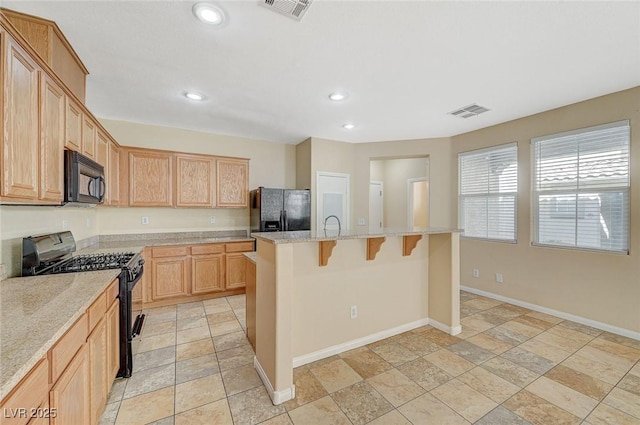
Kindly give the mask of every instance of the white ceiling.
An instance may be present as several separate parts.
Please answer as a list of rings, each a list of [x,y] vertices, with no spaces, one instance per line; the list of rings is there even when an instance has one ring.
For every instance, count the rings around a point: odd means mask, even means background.
[[[572,103],[640,85],[640,1],[623,2],[500,2],[374,1],[315,0],[300,23],[258,5],[256,0],[216,1],[230,18],[223,28],[216,29],[198,22],[191,13],[194,1],[47,1],[3,0],[1,6],[55,20],[89,70],[86,104],[96,116],[295,144],[310,136],[350,142],[364,142],[452,136]],[[492,110],[466,120],[446,114],[473,102]],[[196,103],[181,96],[188,89],[206,94],[206,102]],[[345,89],[350,97],[341,103],[328,101],[329,92]],[[347,121],[357,125],[352,131],[341,128]]]

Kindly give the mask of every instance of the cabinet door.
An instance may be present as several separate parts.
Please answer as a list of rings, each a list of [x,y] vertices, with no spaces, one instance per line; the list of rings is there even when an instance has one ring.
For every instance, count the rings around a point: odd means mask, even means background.
[[[61,88],[43,71],[41,81],[41,112],[40,171],[40,198],[55,203],[59,203],[63,201],[64,181],[64,166],[63,155],[65,131],[65,123],[64,119],[65,109],[65,95]]]
[[[208,255],[192,255],[192,293],[195,294],[223,291],[225,286],[224,254],[212,254]]]
[[[4,71],[4,128],[2,154],[2,187],[1,194],[7,197],[27,199],[38,199],[39,179],[38,171],[39,167],[38,76],[39,71],[35,63],[21,47],[5,34],[6,38],[6,51]]]
[[[107,387],[110,388],[113,381],[116,377],[120,365],[119,360],[119,301],[117,298],[109,308],[106,315],[107,341]]]
[[[101,129],[97,129],[96,134],[96,156],[95,158],[96,162],[103,166],[105,170],[105,174],[108,176],[109,147],[109,138]]]
[[[103,409],[106,404],[108,391],[107,376],[107,325],[103,315],[103,318],[96,326],[88,337],[90,376],[90,412],[91,424],[96,424],[99,420]]]
[[[172,206],[172,185],[173,179],[172,158],[170,154],[166,154],[151,152],[145,152],[133,151],[129,153],[129,186],[130,193],[129,206]]]
[[[120,147],[110,140],[109,147],[108,173],[107,182],[108,204],[111,205],[120,205]]]
[[[200,156],[182,155],[176,155],[176,207],[213,207],[214,203],[213,196],[213,174],[214,162],[212,159]]]
[[[190,278],[189,273],[189,257],[164,258],[152,259],[151,263],[152,285],[152,300],[156,300],[184,296],[188,294],[187,290]]]
[[[82,111],[79,105],[70,97],[66,96],[65,139],[65,147],[72,150],[81,152],[82,134]]]
[[[217,207],[248,207],[248,162],[245,160],[219,159],[216,162],[217,177],[216,175],[217,199]]]
[[[86,344],[84,344],[70,363],[51,390],[49,403],[51,408],[56,410],[56,417],[50,419],[50,425],[90,424],[90,381],[89,365]]]
[[[245,265],[246,257],[241,253],[226,253],[226,289],[237,289],[245,287],[246,283],[246,272]]]
[[[95,160],[96,158],[96,134],[97,128],[91,116],[83,113],[82,140],[82,151],[84,155]]]

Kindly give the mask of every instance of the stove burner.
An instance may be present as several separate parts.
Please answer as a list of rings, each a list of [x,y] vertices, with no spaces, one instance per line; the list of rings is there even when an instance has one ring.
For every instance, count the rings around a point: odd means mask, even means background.
[[[66,261],[56,264],[50,269],[49,273],[53,274],[60,273],[68,273],[86,271],[91,271],[124,268],[130,260],[134,257],[135,253],[110,253],[106,254],[90,254],[75,256]]]

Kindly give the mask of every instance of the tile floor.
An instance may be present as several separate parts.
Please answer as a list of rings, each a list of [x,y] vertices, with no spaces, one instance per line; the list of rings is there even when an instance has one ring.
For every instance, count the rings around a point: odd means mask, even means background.
[[[454,337],[427,326],[297,368],[294,372],[297,398],[279,406],[273,406],[253,366],[253,353],[244,335],[244,295],[147,310],[145,326],[136,348],[135,373],[129,380],[119,380],[114,383],[101,424],[224,425],[268,424],[323,425],[479,424],[483,425],[562,424],[640,424],[640,342],[494,300],[461,292],[462,334]]]

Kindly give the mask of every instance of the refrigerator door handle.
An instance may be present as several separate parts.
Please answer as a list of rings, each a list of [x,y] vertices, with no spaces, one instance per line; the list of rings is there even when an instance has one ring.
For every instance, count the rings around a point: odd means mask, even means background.
[[[283,229],[284,231],[288,231],[288,227],[287,214],[286,210],[284,210],[282,211],[283,215]]]
[[[281,210],[280,212],[279,225],[280,223],[279,230],[282,231],[284,230],[284,210]]]

